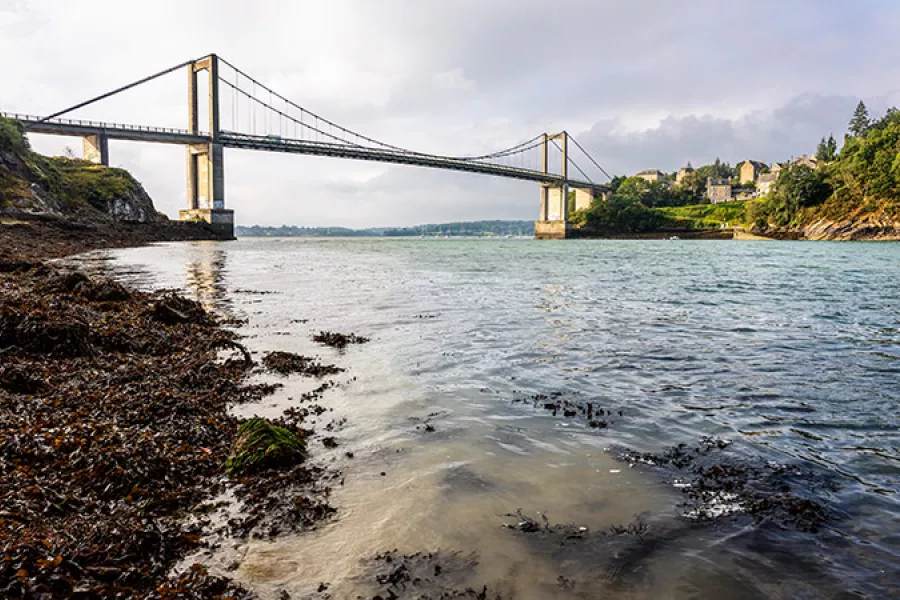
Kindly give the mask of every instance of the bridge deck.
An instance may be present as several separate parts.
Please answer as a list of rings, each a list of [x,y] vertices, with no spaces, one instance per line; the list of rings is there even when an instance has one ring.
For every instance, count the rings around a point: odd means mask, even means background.
[[[87,136],[102,133],[113,139],[187,145],[197,143],[208,143],[210,139],[209,135],[204,132],[197,134],[181,129],[153,127],[72,119],[55,119],[40,123],[40,117],[11,113],[0,112],[0,116],[18,120],[23,123],[29,132],[71,136]]]
[[[607,185],[575,180],[563,180],[559,175],[527,169],[494,164],[461,158],[444,157],[426,154],[343,144],[327,143],[223,132],[216,141],[227,147],[244,149],[334,157],[462,171],[558,185],[565,183],[573,187],[607,190]],[[39,116],[0,112],[0,116],[20,120],[29,132],[74,136],[84,136],[102,134],[111,139],[187,145],[213,142],[212,137],[206,133],[195,134],[188,130],[69,119],[53,119],[41,122]]]

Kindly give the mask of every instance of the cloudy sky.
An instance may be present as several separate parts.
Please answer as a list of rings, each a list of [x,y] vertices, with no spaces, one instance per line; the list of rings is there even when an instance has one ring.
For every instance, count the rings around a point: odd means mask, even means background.
[[[0,110],[47,114],[185,60],[215,52],[298,103],[348,127],[404,147],[445,154],[471,154],[506,147],[539,133],[567,130],[612,174],[630,174],[649,167],[672,172],[690,160],[695,166],[720,158],[733,163],[746,158],[770,161],[813,152],[819,138],[832,132],[839,140],[859,98],[876,114],[900,102],[900,2],[893,0],[790,0],[742,2],[705,0],[377,0],[215,1],[0,0]],[[226,150],[226,202],[241,224],[341,225],[355,227],[482,219],[534,219],[538,213],[537,185],[483,176],[333,159]],[[71,117],[179,127],[186,127],[186,74],[180,72],[75,113]],[[185,161],[182,147],[112,141],[111,164],[129,169],[143,182],[160,209],[172,216],[185,204]],[[61,154],[69,147],[80,153],[79,139],[32,136],[39,151]]]

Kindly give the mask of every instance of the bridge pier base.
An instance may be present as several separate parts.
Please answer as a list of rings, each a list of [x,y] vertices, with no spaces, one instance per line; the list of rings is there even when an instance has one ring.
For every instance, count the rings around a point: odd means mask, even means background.
[[[91,135],[83,136],[83,155],[85,159],[96,164],[100,164],[104,166],[109,166],[108,136],[102,133]]]
[[[535,239],[564,239],[571,236],[572,227],[568,220],[568,185],[541,184],[540,219],[535,222]]]
[[[535,239],[566,239],[572,237],[573,228],[571,224],[565,221],[559,220],[554,221],[535,221]]]
[[[219,239],[227,240],[231,240],[235,239],[234,232],[234,211],[229,209],[196,208],[198,209],[188,209],[179,211],[179,220],[190,222],[203,222],[208,223]]]

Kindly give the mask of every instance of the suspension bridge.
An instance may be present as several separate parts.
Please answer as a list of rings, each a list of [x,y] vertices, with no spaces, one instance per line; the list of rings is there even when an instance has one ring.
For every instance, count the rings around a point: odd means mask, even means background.
[[[311,111],[281,95],[219,56],[212,54],[200,59],[187,61],[47,116],[7,113],[0,115],[19,120],[29,132],[82,137],[85,159],[109,166],[109,139],[184,145],[187,149],[187,208],[178,213],[182,220],[206,220],[225,237],[233,237],[234,213],[225,206],[224,149],[229,148],[343,158],[461,171],[536,182],[540,185],[539,218],[536,222],[536,238],[565,238],[571,234],[569,191],[574,192],[574,208],[584,208],[608,191],[608,187],[588,176],[589,169],[609,180],[609,175],[569,133],[542,134],[504,149],[472,156],[451,156],[415,151],[380,141],[342,126]],[[72,112],[181,69],[188,69],[188,128],[181,129],[66,118]],[[202,129],[199,76],[206,73],[207,106],[205,110],[208,121]],[[588,169],[584,169],[576,159],[587,159]],[[578,176],[570,178],[570,167]]]

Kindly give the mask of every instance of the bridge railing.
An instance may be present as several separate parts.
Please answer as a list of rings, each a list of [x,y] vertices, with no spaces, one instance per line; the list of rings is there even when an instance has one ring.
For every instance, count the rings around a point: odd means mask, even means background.
[[[63,118],[56,118],[45,121],[40,124],[53,125],[65,125],[97,129],[107,129],[123,131],[140,131],[152,133],[161,133],[194,136],[209,137],[209,133],[202,131],[195,133],[185,129],[126,124]],[[21,121],[27,124],[36,124],[43,118],[39,116],[6,112],[0,112],[0,116]]]

